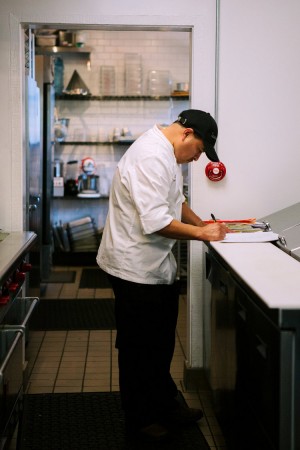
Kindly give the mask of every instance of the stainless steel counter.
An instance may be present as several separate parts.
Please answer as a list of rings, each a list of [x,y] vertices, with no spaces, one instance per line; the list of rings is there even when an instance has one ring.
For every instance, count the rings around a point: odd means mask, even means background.
[[[28,252],[36,241],[38,236],[32,232],[28,232],[12,232],[7,235],[0,243],[0,281],[6,279],[15,268],[16,265],[18,265],[20,258]]]

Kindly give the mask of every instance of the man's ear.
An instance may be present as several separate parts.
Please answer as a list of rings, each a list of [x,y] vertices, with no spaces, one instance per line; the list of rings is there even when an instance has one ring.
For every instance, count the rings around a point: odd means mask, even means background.
[[[183,140],[187,139],[185,138],[187,137],[194,132],[192,128],[185,128],[183,132]]]

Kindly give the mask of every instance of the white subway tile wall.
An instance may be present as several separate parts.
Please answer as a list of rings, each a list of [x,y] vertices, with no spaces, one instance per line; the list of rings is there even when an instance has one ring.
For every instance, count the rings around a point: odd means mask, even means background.
[[[86,64],[84,60],[80,61],[76,58],[72,58],[68,57],[68,63],[65,67],[65,71],[64,82],[66,87],[70,80],[74,70],[76,69],[90,90],[93,95],[101,95],[100,84],[101,66],[113,66],[115,70],[116,95],[124,95],[125,54],[134,53],[141,55],[141,59],[143,72],[143,94],[147,95],[148,91],[147,82],[148,73],[152,70],[167,70],[171,73],[173,84],[173,90],[178,82],[189,82],[190,32],[168,31],[101,31],[90,30],[85,32],[86,38],[86,45],[92,48],[91,59],[91,71],[86,71]]]
[[[190,58],[190,33],[178,31],[124,31],[90,30],[84,32],[86,46],[91,47],[91,70],[87,70],[87,63],[86,59],[68,55],[64,60],[64,87],[66,88],[75,70],[76,70],[93,95],[102,95],[101,88],[101,66],[113,66],[115,70],[115,94],[119,96],[125,95],[125,59],[127,53],[136,53],[141,55],[143,84],[142,85],[142,95],[148,95],[148,72],[154,70],[168,70],[172,81],[171,90],[175,90],[178,82],[189,82]],[[70,120],[67,140],[84,140],[93,141],[101,139],[109,140],[115,127],[121,129],[127,127],[135,137],[156,123],[169,123],[176,118],[178,112],[188,106],[188,102],[175,100],[165,101],[67,101],[59,100],[56,105],[59,117],[68,117]],[[64,148],[64,154],[71,149]]]

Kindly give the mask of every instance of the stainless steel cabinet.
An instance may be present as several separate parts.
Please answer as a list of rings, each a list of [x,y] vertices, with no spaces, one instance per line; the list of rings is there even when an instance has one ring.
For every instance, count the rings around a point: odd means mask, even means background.
[[[264,448],[279,449],[295,448],[292,443],[293,439],[290,428],[291,424],[292,392],[288,392],[292,380],[293,364],[294,332],[290,330],[283,330],[270,319],[242,288],[236,286],[236,330],[237,342],[236,349],[237,373],[236,394],[238,410],[241,412],[246,409],[249,413],[245,418],[250,421],[254,417],[259,429],[259,435],[263,437]]]
[[[19,400],[22,394],[23,378],[22,349],[22,332],[17,329],[1,329],[0,332],[0,448],[2,449],[6,448],[6,444],[12,434],[17,421],[21,405]]]
[[[230,449],[239,450],[296,450],[300,448],[300,436],[298,428],[300,417],[299,392],[300,338],[300,311],[270,310],[255,294],[230,268],[215,251],[210,248],[206,255],[207,277],[211,284],[211,329],[210,342],[211,352],[207,372],[215,403],[215,411],[225,434]]]

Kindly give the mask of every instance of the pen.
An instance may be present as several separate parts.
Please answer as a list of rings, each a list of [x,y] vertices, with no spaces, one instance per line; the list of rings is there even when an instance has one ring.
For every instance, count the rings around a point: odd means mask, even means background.
[[[216,219],[213,213],[211,213],[211,218],[212,218],[215,223],[216,221]]]

